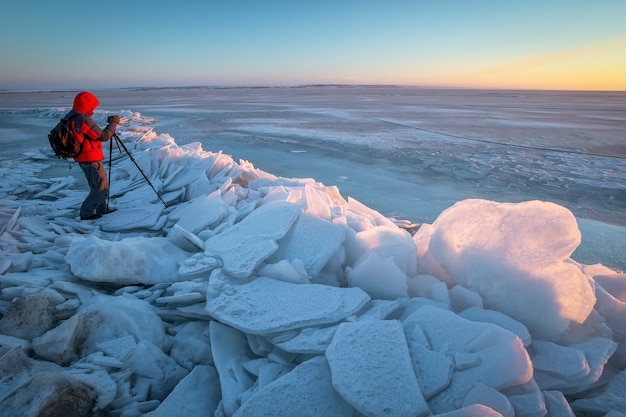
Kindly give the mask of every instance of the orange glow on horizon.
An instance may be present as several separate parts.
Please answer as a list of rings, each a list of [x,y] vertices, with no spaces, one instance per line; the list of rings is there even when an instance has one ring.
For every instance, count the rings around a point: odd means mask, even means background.
[[[499,88],[512,86],[523,89],[599,90],[626,91],[626,37],[618,37],[607,41],[570,50],[562,51],[551,54],[532,57],[515,62],[491,68],[468,75],[465,82],[472,85]]]

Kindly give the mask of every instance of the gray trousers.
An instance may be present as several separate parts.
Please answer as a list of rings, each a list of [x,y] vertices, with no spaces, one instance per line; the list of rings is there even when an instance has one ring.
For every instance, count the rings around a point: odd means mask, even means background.
[[[87,217],[95,213],[102,214],[107,214],[107,198],[109,194],[109,183],[102,161],[98,161],[96,162],[81,162],[79,165],[84,173],[90,188],[90,192],[82,204],[80,210],[80,217]]]

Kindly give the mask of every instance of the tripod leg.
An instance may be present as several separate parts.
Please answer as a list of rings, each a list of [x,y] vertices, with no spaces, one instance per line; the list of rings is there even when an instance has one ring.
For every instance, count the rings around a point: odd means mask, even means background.
[[[107,194],[107,198],[106,207],[108,213],[110,211],[109,206],[110,199],[111,179],[112,159],[113,141],[113,137],[110,141],[109,157],[108,172],[108,176],[109,188]]]
[[[156,194],[159,199],[164,205],[167,209],[168,206],[159,194],[144,172],[135,160],[131,153],[128,150],[125,145],[117,135],[118,134],[114,134],[113,137],[116,141],[117,145],[123,149],[128,155],[131,160],[147,182]]]

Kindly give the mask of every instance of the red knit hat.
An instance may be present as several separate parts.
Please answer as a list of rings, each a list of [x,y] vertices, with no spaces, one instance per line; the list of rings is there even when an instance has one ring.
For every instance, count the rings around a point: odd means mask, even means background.
[[[81,92],[77,94],[74,100],[73,109],[77,111],[91,116],[96,108],[99,104],[99,102],[95,95],[89,92]]]

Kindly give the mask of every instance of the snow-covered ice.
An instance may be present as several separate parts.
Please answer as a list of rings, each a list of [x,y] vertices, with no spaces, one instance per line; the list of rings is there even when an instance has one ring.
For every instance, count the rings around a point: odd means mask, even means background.
[[[585,236],[573,211],[552,201],[534,199],[515,202],[466,197],[450,204],[431,221],[418,223],[389,217],[354,198],[344,196],[342,188],[310,178],[280,176],[191,140],[179,145],[169,133],[159,133],[149,112],[98,109],[94,117],[102,123],[111,112],[126,119],[118,133],[167,206],[160,201],[128,156],[113,152],[111,204],[119,210],[92,222],[78,220],[78,208],[85,192],[80,175],[50,156],[44,144],[5,152],[0,172],[0,416],[48,413],[106,416],[438,416],[457,417],[478,416],[622,416],[626,414],[626,276],[616,265],[579,262],[575,254]],[[238,123],[235,131],[290,135],[325,133],[307,125],[281,126],[264,112],[257,126]],[[50,107],[20,115],[48,126],[68,109]],[[338,138],[347,143],[354,139],[345,131]],[[367,140],[368,124],[358,125]],[[324,118],[329,111],[319,108],[317,114]]]

